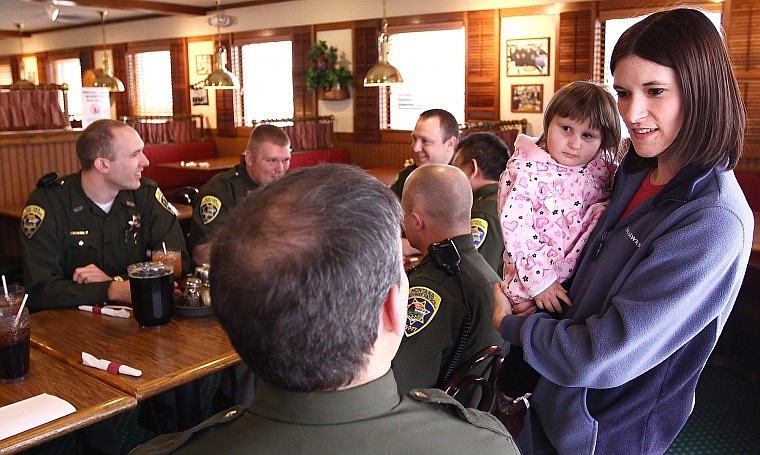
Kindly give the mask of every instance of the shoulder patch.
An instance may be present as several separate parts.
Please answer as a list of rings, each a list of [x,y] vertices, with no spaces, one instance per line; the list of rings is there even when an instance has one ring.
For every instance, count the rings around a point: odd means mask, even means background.
[[[23,210],[21,217],[21,229],[25,236],[29,239],[36,233],[41,226],[45,216],[45,211],[42,207],[35,205],[28,205]]]
[[[422,331],[432,320],[437,312],[441,302],[441,298],[436,292],[429,288],[420,286],[410,287],[407,308],[407,319],[405,329],[405,336],[410,337]]]
[[[217,198],[213,196],[204,196],[200,203],[200,217],[204,225],[208,224],[216,218],[220,212],[222,205],[221,201]]]
[[[160,204],[162,206],[168,211],[174,215],[176,216],[176,213],[172,208],[170,204],[161,191],[160,188],[156,187],[155,196],[156,199]]]
[[[479,218],[471,218],[471,232],[473,237],[474,243],[476,249],[482,245],[486,238],[488,230],[488,223],[485,219]]]

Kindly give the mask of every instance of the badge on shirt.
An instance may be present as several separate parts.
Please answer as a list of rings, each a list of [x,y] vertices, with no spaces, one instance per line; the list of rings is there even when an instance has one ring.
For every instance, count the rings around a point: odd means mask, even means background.
[[[204,225],[208,224],[214,220],[218,215],[222,206],[221,201],[217,198],[213,196],[204,196],[201,201],[200,206],[200,216],[202,221]]]
[[[476,249],[480,247],[483,243],[485,241],[488,230],[488,223],[486,220],[479,218],[471,218],[471,231],[473,238],[474,244]]]
[[[37,205],[29,205],[24,208],[21,217],[21,229],[25,236],[29,239],[36,233],[41,226],[45,216],[45,210]]]
[[[155,197],[158,202],[168,211],[172,214],[176,216],[176,213],[172,208],[170,204],[161,191],[160,188],[156,188]]]
[[[405,336],[410,337],[422,331],[432,320],[437,312],[442,298],[434,291],[426,287],[418,286],[410,288],[407,309],[407,319],[405,329]]]

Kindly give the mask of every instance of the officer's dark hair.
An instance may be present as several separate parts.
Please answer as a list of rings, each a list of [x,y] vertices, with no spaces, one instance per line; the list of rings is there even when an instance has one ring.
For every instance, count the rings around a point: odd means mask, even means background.
[[[419,118],[425,120],[435,117],[439,119],[440,124],[443,134],[442,141],[444,142],[454,136],[458,141],[460,132],[459,129],[459,125],[454,116],[449,112],[443,109],[431,109],[425,111],[420,114]]]
[[[260,124],[252,130],[247,143],[246,150],[255,153],[258,151],[258,146],[263,143],[268,142],[276,145],[282,147],[290,145],[290,139],[284,130],[276,125],[266,124]]]
[[[392,285],[402,283],[400,233],[401,211],[397,196],[386,186],[354,166],[326,164],[299,169],[251,193],[237,204],[220,226],[212,243],[210,269],[211,292],[216,314],[241,357],[257,376],[286,390],[303,391],[335,390],[350,383],[365,369],[378,334],[379,315]]]
[[[657,157],[662,160],[673,161],[683,166],[688,165],[707,167],[716,163],[731,169],[735,167],[743,151],[746,115],[744,106],[725,43],[718,31],[706,15],[697,9],[678,8],[652,14],[626,30],[615,45],[611,58],[610,68],[613,76],[617,65],[624,58],[632,55],[673,69],[679,82],[683,98],[683,119],[681,128],[672,144]]]
[[[493,133],[485,132],[477,132],[469,135],[460,141],[457,145],[455,155],[458,154],[461,158],[462,165],[470,164],[474,158],[477,162],[486,179],[498,181],[502,172],[506,169],[507,162],[511,154],[511,150],[504,141]]]
[[[76,143],[76,153],[82,169],[87,170],[92,168],[96,158],[101,157],[111,160],[115,159],[114,140],[113,130],[131,127],[125,123],[109,119],[103,119],[93,122],[84,129]]]

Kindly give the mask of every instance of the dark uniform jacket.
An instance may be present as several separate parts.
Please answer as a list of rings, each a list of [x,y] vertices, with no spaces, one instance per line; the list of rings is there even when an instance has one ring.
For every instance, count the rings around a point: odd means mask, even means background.
[[[497,203],[498,182],[480,187],[473,195],[473,204],[471,212],[471,227],[475,246],[480,254],[485,258],[488,263],[501,278],[503,274],[503,264],[504,244],[498,216]]]
[[[82,304],[92,305],[104,302],[111,282],[79,284],[71,280],[75,269],[92,263],[110,276],[118,275],[125,279],[128,264],[149,260],[149,250],[160,249],[164,242],[166,247],[183,251],[183,264],[187,270],[190,264],[181,230],[175,214],[154,181],[142,178],[139,190],[123,190],[118,193],[108,215],[84,194],[79,173],[60,178],[47,187],[34,189],[22,214],[20,237],[24,247],[25,284],[29,295],[29,305],[32,310],[75,307]]]
[[[307,454],[367,454],[371,453],[394,454],[519,454],[518,450],[510,435],[495,417],[474,409],[465,409],[455,400],[439,390],[420,390],[403,397],[399,396],[392,372],[359,387],[333,392],[289,392],[261,380],[252,406],[247,412],[240,408],[218,414],[202,424],[197,429],[157,438],[133,450],[130,454],[157,454],[168,453],[198,430],[225,421],[193,436],[187,444],[174,453],[183,454],[248,453]]]
[[[411,165],[404,167],[399,173],[394,181],[390,187],[393,192],[401,199],[403,190],[404,184],[410,173],[415,170],[418,166],[415,164],[411,164]]]
[[[409,272],[409,295],[405,336],[393,361],[393,368],[401,393],[412,389],[435,387],[456,346],[462,323],[467,311],[462,296],[462,291],[455,275],[446,273],[428,254],[421,260],[420,264]],[[493,305],[493,295],[492,284],[501,282],[499,278],[474,247],[472,235],[466,234],[452,238],[461,258],[461,274],[465,293],[471,309],[472,321],[471,329],[460,361],[460,365],[482,348],[493,345],[501,346],[504,341],[492,325]],[[467,395],[462,394],[463,402],[467,403]]]
[[[211,232],[235,205],[242,198],[249,192],[260,186],[251,179],[244,165],[238,164],[233,168],[215,175],[204,185],[196,196],[194,202],[190,235],[188,246],[191,251],[196,246],[207,243]]]

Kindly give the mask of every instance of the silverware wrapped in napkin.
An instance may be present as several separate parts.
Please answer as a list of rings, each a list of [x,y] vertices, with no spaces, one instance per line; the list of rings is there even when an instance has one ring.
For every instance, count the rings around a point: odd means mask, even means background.
[[[82,361],[84,365],[100,369],[115,375],[120,373],[123,374],[138,377],[142,375],[142,371],[134,368],[104,359],[99,359],[88,353],[82,351]]]
[[[81,305],[77,307],[81,310],[98,314],[102,314],[115,317],[126,318],[130,318],[131,315],[130,312],[122,307],[116,308],[111,308],[107,306],[103,307],[87,305]]]

